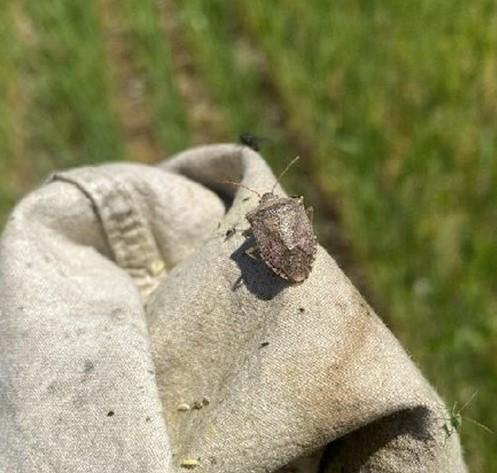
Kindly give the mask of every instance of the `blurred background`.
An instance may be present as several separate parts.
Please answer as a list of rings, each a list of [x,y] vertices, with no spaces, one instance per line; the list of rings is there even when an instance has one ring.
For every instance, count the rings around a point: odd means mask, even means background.
[[[0,13],[0,229],[14,203],[55,169],[113,160],[132,160],[153,163],[191,145],[237,140],[240,133],[249,132],[271,139],[261,151],[277,173],[298,153],[302,158],[282,183],[290,193],[302,193],[315,210],[319,237],[410,353],[449,406],[463,403],[479,391],[463,414],[497,431],[497,264],[496,226],[497,218],[497,3],[493,0],[419,0],[412,2],[361,0],[336,1],[192,0],[86,0],[4,0]],[[466,457],[472,472],[497,472],[497,437],[466,421],[460,428]]]

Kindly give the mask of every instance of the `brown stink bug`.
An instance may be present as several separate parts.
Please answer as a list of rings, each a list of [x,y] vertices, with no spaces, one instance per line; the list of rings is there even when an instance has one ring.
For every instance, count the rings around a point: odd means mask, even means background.
[[[285,169],[276,181],[271,191],[261,195],[249,188],[259,196],[260,200],[258,206],[245,215],[251,227],[244,233],[248,236],[253,236],[255,243],[247,252],[250,256],[261,258],[272,271],[282,278],[292,283],[299,283],[305,280],[310,274],[317,250],[317,244],[312,225],[312,208],[305,209],[302,197],[279,197],[274,194],[274,190],[279,180],[289,168],[298,158],[297,156]],[[239,183],[233,183],[241,186],[247,188]]]

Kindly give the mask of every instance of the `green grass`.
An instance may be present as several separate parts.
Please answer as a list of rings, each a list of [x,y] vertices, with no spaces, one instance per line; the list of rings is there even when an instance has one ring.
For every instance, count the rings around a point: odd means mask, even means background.
[[[304,144],[303,164],[290,176],[291,187],[321,188],[321,202],[332,199],[339,208],[343,228],[356,259],[363,269],[377,308],[448,403],[463,402],[476,390],[480,392],[466,413],[497,431],[497,410],[493,405],[497,392],[496,346],[497,332],[497,250],[495,235],[497,184],[497,13],[492,0],[422,0],[418,2],[374,1],[328,2],[321,0],[275,2],[241,0],[237,2],[187,0],[176,4],[183,32],[200,76],[224,118],[226,139],[234,140],[241,131],[251,131],[274,139],[266,151],[271,164],[279,170],[294,154],[293,143]],[[32,24],[35,41],[30,45],[17,39],[9,14],[0,17],[0,211],[4,216],[19,193],[10,176],[22,176],[20,169],[30,169],[35,183],[51,168],[122,158],[126,137],[110,104],[113,91],[96,2],[75,3],[68,0],[23,3],[24,12]],[[152,115],[153,132],[167,153],[188,145],[192,131],[172,74],[170,43],[163,33],[157,3],[124,1],[118,14],[126,33],[131,60],[145,82],[145,105]],[[462,436],[471,472],[497,472],[497,438],[469,424],[463,425]],[[24,88],[30,108],[22,124],[23,145],[18,147],[10,119],[14,105],[6,92],[19,82]],[[283,120],[275,118],[275,103]]]
[[[324,188],[340,198],[344,228],[367,270],[368,280],[391,324],[448,402],[467,399],[475,389],[480,393],[467,413],[496,429],[497,412],[493,405],[497,389],[497,364],[494,354],[497,331],[495,294],[497,250],[494,235],[496,187],[497,115],[496,73],[497,17],[492,2],[425,2],[421,4],[353,2],[347,7],[338,3],[331,6],[318,2],[286,2],[286,8],[273,7],[268,13],[268,3],[254,0],[246,10],[248,22],[269,57],[286,106],[299,128],[316,144],[314,162]],[[469,425],[462,431],[468,458],[475,471],[497,471],[497,439]]]
[[[190,144],[191,138],[185,110],[173,79],[171,55],[168,42],[161,24],[165,22],[164,14],[160,9],[157,2],[144,2],[138,3],[133,0],[126,0],[117,4],[122,6],[121,14],[123,27],[128,34],[128,43],[132,59],[139,75],[143,77],[146,103],[152,111],[153,119],[153,131],[158,137],[162,149],[170,153],[182,150]]]
[[[0,215],[5,215],[14,202],[15,192],[8,177],[9,168],[8,156],[14,155],[14,146],[12,137],[13,133],[12,125],[9,119],[9,113],[12,89],[14,86],[15,50],[11,45],[16,45],[11,19],[10,10],[5,9],[0,24],[0,130],[0,176],[2,176],[0,183]]]
[[[236,140],[239,133],[248,130],[256,132],[265,130],[265,124],[259,125],[262,116],[263,105],[253,93],[257,90],[260,78],[256,71],[249,63],[248,52],[243,56],[240,52],[241,47],[236,43],[237,39],[234,31],[236,19],[233,9],[226,5],[226,2],[217,1],[209,2],[208,6],[202,0],[192,0],[184,3],[180,12],[182,25],[189,40],[201,72],[207,82],[218,105],[225,117],[227,137]],[[237,80],[230,80],[230,73],[235,67]]]
[[[42,2],[23,2],[24,11],[32,26],[34,33],[34,44],[23,47],[24,62],[18,71],[27,80],[30,105],[25,125],[27,130],[26,158],[37,174],[45,173],[50,168],[110,160],[123,159],[122,139],[119,127],[110,105],[109,83],[105,60],[103,40],[94,2],[71,2],[64,0],[47,0]]]
[[[269,71],[264,72],[265,64],[264,54],[254,46],[248,35],[241,35],[240,31],[243,25],[239,8],[234,4],[227,5],[223,0],[213,0],[207,4],[200,0],[191,0],[183,3],[179,13],[181,22],[203,78],[208,85],[225,122],[225,139],[229,141],[237,141],[240,133],[249,132],[266,139],[264,143],[264,153],[273,166],[276,172],[281,171],[295,155],[295,150],[291,147],[287,133],[278,115],[278,110],[274,110],[275,90],[268,90]],[[306,186],[312,185],[307,178],[308,171],[305,166],[299,165],[299,175],[305,179],[298,179],[290,173],[285,179],[285,183],[302,193],[306,194]],[[233,71],[236,71],[236,80],[232,80]]]

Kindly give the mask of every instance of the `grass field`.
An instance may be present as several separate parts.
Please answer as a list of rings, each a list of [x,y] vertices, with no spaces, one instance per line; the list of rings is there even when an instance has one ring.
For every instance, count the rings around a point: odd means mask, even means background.
[[[56,168],[124,158],[153,162],[192,144],[236,139],[241,130],[272,137],[265,154],[275,169],[281,169],[291,156],[301,154],[303,163],[288,176],[288,188],[304,193],[316,208],[323,245],[338,253],[338,257],[449,404],[466,400],[478,389],[478,395],[465,413],[497,431],[497,241],[497,6],[493,0],[421,0],[417,2],[292,0],[185,1],[47,0],[37,2],[7,0],[0,14],[0,220],[4,220],[14,202]],[[464,448],[472,472],[497,472],[497,438],[466,422],[462,428]]]

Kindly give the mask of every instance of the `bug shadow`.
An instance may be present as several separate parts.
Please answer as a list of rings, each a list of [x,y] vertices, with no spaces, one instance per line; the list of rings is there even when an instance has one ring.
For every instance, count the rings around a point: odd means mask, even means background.
[[[289,282],[279,277],[266,265],[262,259],[255,259],[246,254],[246,251],[253,246],[255,241],[253,237],[249,237],[231,254],[230,258],[236,263],[240,270],[241,274],[237,281],[233,285],[232,290],[236,290],[243,284],[253,294],[259,299],[264,300],[271,300],[284,289],[291,285]]]

